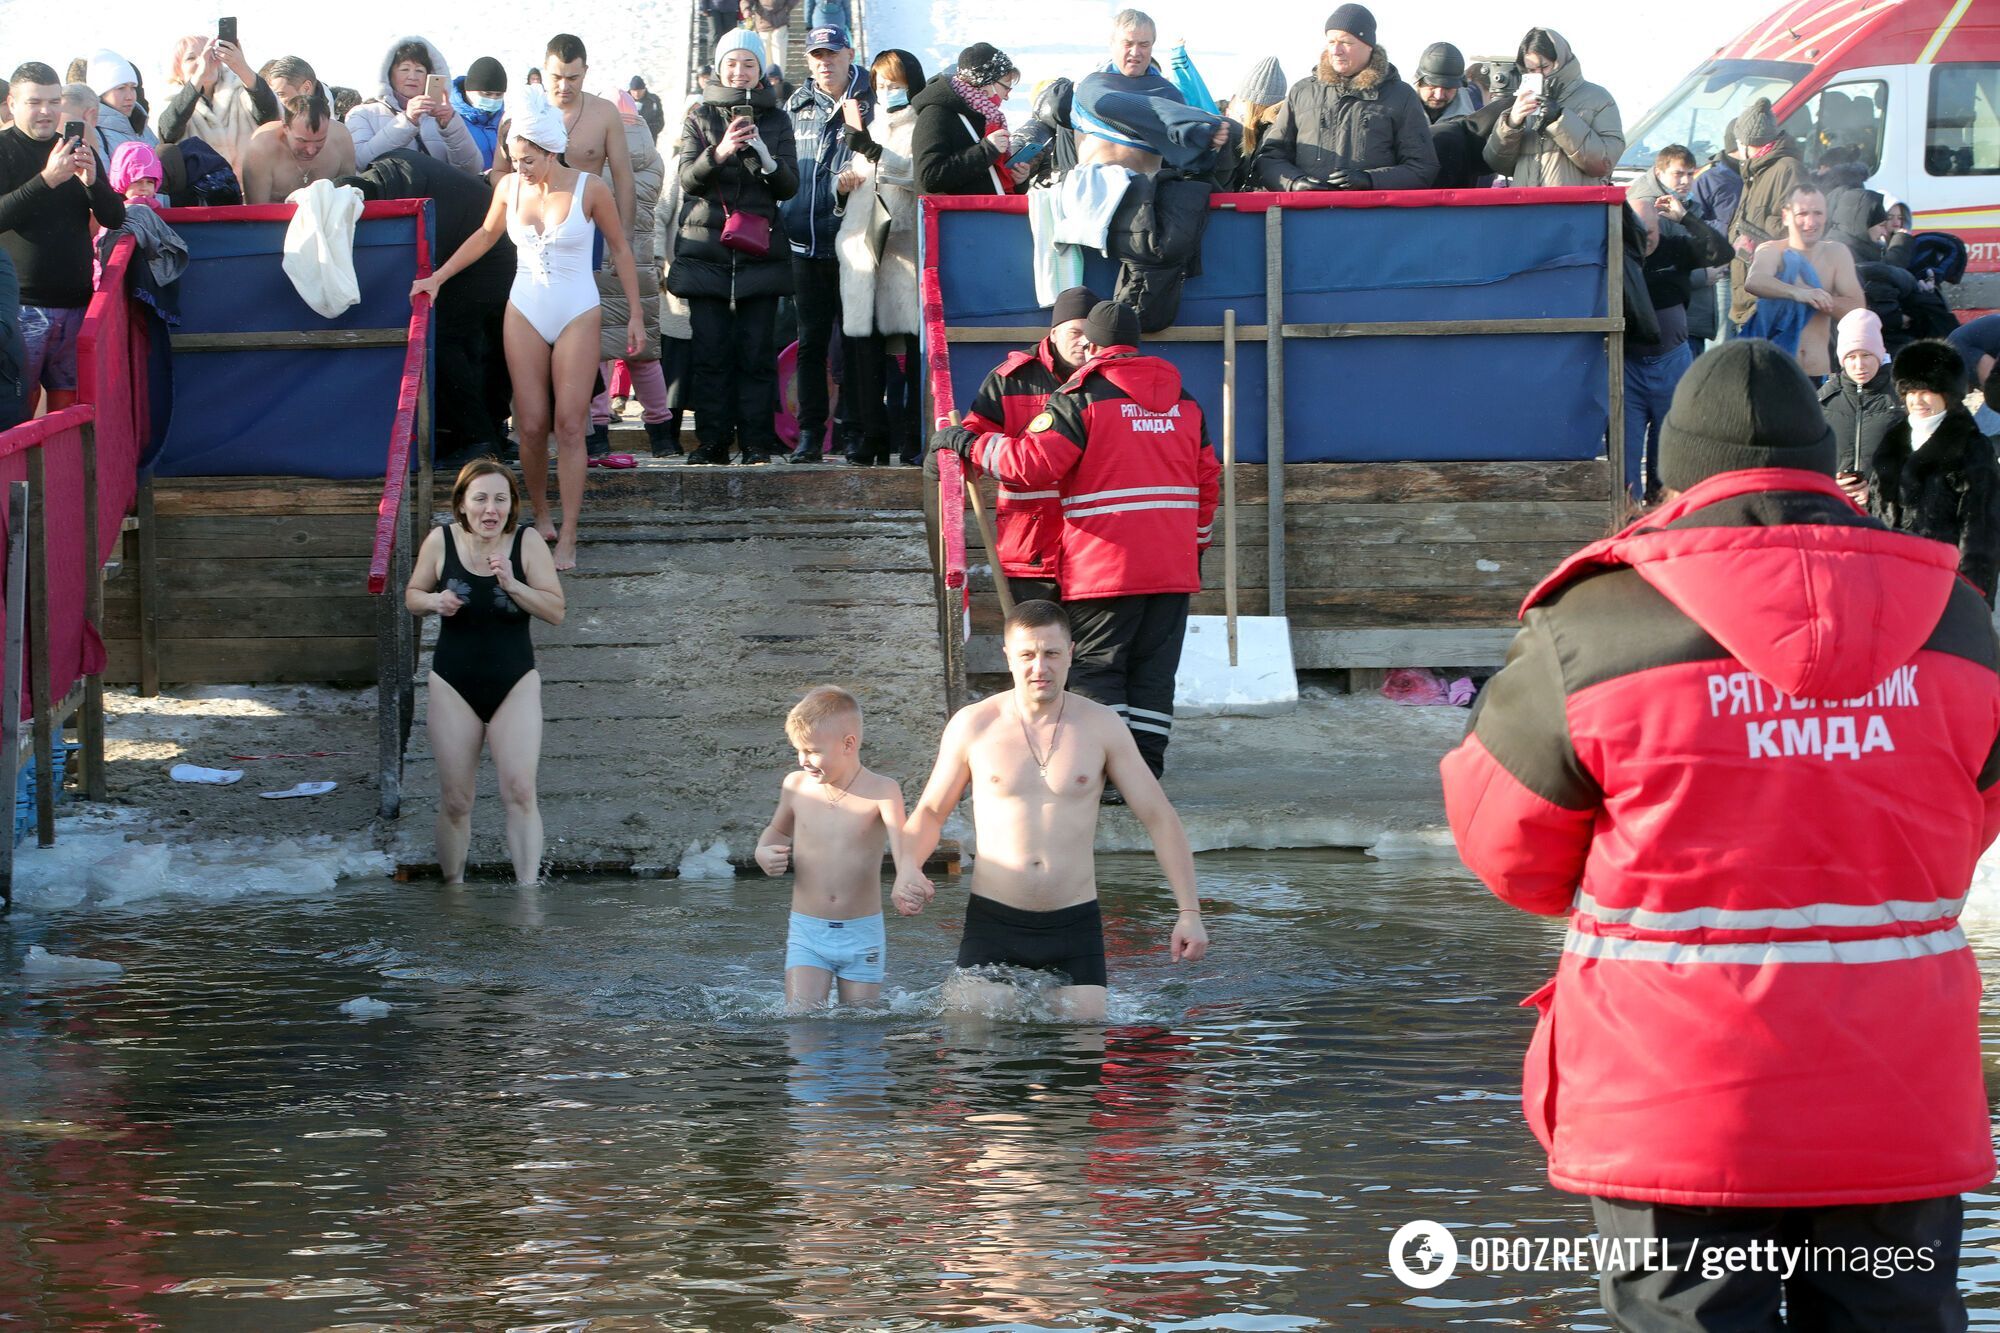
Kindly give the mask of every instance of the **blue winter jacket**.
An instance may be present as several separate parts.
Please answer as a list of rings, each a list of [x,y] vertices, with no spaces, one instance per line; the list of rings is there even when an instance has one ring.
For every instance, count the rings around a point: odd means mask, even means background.
[[[505,115],[504,107],[488,112],[473,106],[465,92],[463,75],[451,80],[448,99],[453,109],[463,120],[481,155],[485,168],[491,169],[494,163],[499,126]]]
[[[795,258],[835,259],[835,242],[840,223],[836,210],[841,201],[834,184],[852,158],[847,127],[834,99],[822,91],[808,78],[785,104],[793,123],[799,182],[798,191],[781,205],[781,217]],[[875,99],[871,76],[858,65],[851,70],[845,97],[858,101],[865,121],[873,115]]]

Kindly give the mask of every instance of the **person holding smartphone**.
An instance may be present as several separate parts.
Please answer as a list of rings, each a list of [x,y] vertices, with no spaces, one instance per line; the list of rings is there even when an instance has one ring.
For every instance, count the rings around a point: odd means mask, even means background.
[[[1551,29],[1534,28],[1522,40],[1516,57],[1523,76],[1512,105],[1495,127],[1484,152],[1486,164],[1520,187],[1556,187],[1609,183],[1613,169],[1626,147],[1618,105],[1605,89],[1584,79],[1581,66],[1565,37]]]
[[[714,54],[719,78],[687,114],[676,163],[682,196],[667,281],[667,291],[689,302],[694,372],[690,382],[699,446],[689,458],[690,463],[726,464],[734,446],[741,449],[743,463],[769,463],[777,447],[776,317],[779,298],[792,291],[792,267],[783,229],[777,222],[779,201],[792,197],[800,186],[791,121],[763,80],[764,50],[754,33],[739,28],[723,35]]]
[[[219,22],[217,35],[191,34],[177,42],[170,68],[169,101],[160,114],[157,127],[161,143],[170,144],[197,137],[227,159],[240,178],[242,158],[257,127],[278,120],[281,106],[267,81],[250,66],[236,40],[235,21],[231,19]]]
[[[410,35],[398,38],[386,51],[381,71],[381,85],[376,97],[352,109],[345,121],[353,140],[357,165],[363,169],[383,153],[407,149],[448,161],[452,165],[477,176],[485,170],[484,158],[469,129],[453,109],[449,97],[450,69],[438,49],[422,36]]]
[[[102,176],[95,152],[73,122],[64,134],[61,120],[62,92],[55,70],[44,64],[31,61],[13,70],[7,100],[15,123],[0,133],[0,245],[12,260],[19,277],[19,329],[26,355],[22,378],[30,415],[39,392],[47,390],[49,411],[68,406],[75,399],[77,340],[93,287],[93,256],[89,224],[92,216],[109,231],[124,224],[125,203]]]

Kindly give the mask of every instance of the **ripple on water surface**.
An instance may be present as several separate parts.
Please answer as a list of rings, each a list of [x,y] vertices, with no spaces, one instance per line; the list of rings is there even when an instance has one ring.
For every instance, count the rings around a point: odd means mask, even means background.
[[[1419,1294],[1389,1274],[1386,1241],[1403,1222],[1430,1217],[1468,1234],[1576,1237],[1590,1229],[1582,1201],[1548,1190],[1517,1102],[1529,1015],[1515,1006],[1552,968],[1556,931],[1498,906],[1468,879],[1439,864],[1276,853],[1201,857],[1214,951],[1203,965],[1175,967],[1164,950],[1174,910],[1150,860],[1111,857],[1103,867],[1114,1006],[1107,1027],[942,1018],[963,886],[947,884],[926,916],[889,919],[890,982],[880,1011],[786,1018],[781,990],[786,890],[761,878],[683,884],[596,882],[529,890],[349,884],[335,894],[107,914],[53,912],[0,925],[0,947],[119,963],[116,980],[40,976],[0,989],[0,1151],[10,1168],[0,1216],[0,1307],[44,1327],[161,1323],[194,1328],[1210,1329],[1604,1327],[1591,1276],[1467,1277]],[[1969,1200],[1967,1290],[1981,1326],[1998,1322],[1995,1200]]]

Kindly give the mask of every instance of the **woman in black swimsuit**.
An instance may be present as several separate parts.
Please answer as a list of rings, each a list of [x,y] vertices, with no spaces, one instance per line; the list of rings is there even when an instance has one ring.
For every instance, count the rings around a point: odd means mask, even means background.
[[[444,879],[450,885],[463,882],[481,747],[491,749],[506,813],[507,841],[518,884],[538,881],[544,835],[535,790],[543,721],[539,682],[530,635],[530,617],[558,626],[564,618],[564,597],[548,544],[533,527],[518,525],[519,490],[512,472],[491,457],[469,463],[460,471],[451,495],[452,524],[432,530],[422,544],[404,597],[414,615],[439,614],[440,626],[430,674],[427,727],[442,789],[436,823],[437,856]]]

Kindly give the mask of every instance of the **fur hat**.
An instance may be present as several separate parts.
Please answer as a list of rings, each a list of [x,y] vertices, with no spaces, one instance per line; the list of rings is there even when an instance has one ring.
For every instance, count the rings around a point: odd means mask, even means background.
[[[1893,385],[1898,398],[1912,391],[1929,390],[1944,397],[1948,407],[1957,404],[1967,392],[1967,368],[1959,351],[1948,342],[1933,339],[1915,342],[1902,349],[1893,360]]]
[[[1323,31],[1345,31],[1371,47],[1377,46],[1376,20],[1371,11],[1359,4],[1349,3],[1342,5],[1331,13],[1324,24]]]
[[[1120,302],[1107,300],[1098,303],[1085,321],[1084,336],[1094,347],[1133,346],[1139,344],[1141,331],[1137,314],[1130,306]]]
[[[1736,470],[1783,467],[1834,475],[1837,455],[1835,437],[1819,408],[1816,391],[1793,357],[1765,339],[1745,338],[1726,341],[1704,353],[1682,377],[1660,429],[1659,478],[1669,488],[1682,492],[1713,475]]]

